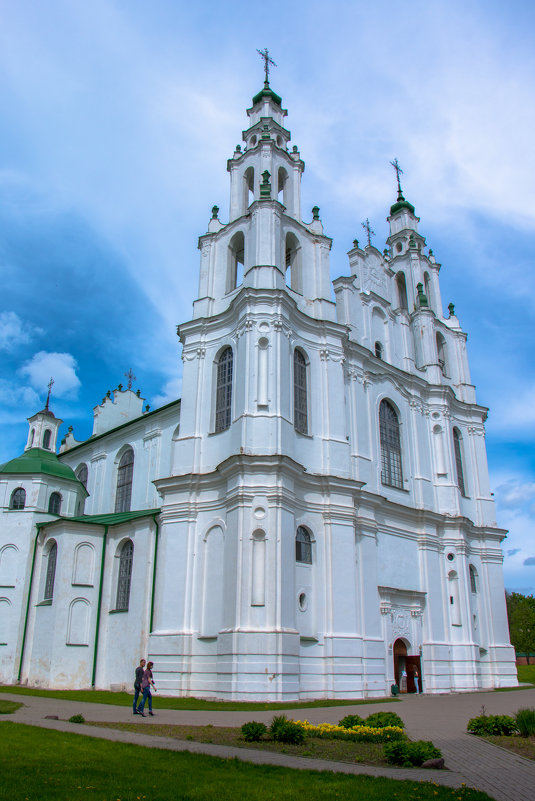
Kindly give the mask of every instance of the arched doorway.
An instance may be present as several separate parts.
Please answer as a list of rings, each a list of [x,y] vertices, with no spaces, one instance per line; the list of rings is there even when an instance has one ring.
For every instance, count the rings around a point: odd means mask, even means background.
[[[410,643],[406,640],[399,638],[394,643],[393,650],[395,682],[398,686],[401,693],[411,693],[422,692],[421,667],[420,655],[409,655],[409,651],[411,647]]]

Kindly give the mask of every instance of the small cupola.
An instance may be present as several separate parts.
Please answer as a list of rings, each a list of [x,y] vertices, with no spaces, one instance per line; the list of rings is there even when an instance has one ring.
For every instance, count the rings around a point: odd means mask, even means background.
[[[415,214],[415,207],[409,202],[405,198],[402,191],[400,180],[400,176],[403,172],[397,160],[397,158],[390,162],[396,172],[398,192],[397,197],[397,201],[390,207],[390,214],[387,220],[390,225],[390,236],[387,243],[391,246],[394,257],[405,250],[407,243],[407,235],[403,232],[418,232],[418,225],[419,219]]]
[[[36,448],[56,453],[56,448],[58,431],[63,421],[55,416],[49,408],[51,389],[54,382],[52,378],[48,386],[48,393],[45,408],[28,418],[29,427],[27,443],[25,447],[25,451]]]

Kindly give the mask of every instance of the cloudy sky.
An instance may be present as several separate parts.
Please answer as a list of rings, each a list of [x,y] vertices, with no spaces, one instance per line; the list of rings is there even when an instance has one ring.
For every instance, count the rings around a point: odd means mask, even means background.
[[[43,405],[50,376],[55,378],[52,407],[81,440],[91,433],[92,407],[133,368],[143,395],[153,408],[180,394],[180,361],[175,325],[189,318],[197,287],[197,236],[205,231],[213,204],[219,205],[224,220],[228,203],[227,161],[246,126],[245,110],[262,84],[262,65],[255,49],[267,46],[278,65],[271,82],[289,111],[288,125],[306,163],[303,187],[303,210],[319,205],[326,233],[333,237],[332,277],[348,273],[346,252],[361,233],[360,221],[370,217],[381,250],[387,235],[386,215],[396,192],[390,160],[396,155],[404,169],[403,189],[421,217],[420,229],[440,262],[443,302],[454,301],[460,322],[468,332],[472,374],[480,403],[490,407],[486,442],[500,525],[511,530],[505,545],[506,585],[511,589],[535,593],[535,363],[534,359],[535,277],[532,242],[535,231],[535,5],[531,2],[482,0],[384,0],[235,2],[144,0],[0,0],[0,360],[0,462],[23,450],[27,429],[25,418]]]

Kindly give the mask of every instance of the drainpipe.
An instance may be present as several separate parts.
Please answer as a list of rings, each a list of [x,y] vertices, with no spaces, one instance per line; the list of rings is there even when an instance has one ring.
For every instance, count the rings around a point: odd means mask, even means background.
[[[100,625],[102,594],[106,546],[108,530],[108,525],[104,525],[104,530],[102,550],[99,589],[98,602],[97,606],[96,625],[94,648],[92,678],[91,685],[94,689],[95,682],[97,662],[98,646]]]
[[[20,683],[22,671],[28,622],[31,596],[32,591],[37,543],[40,532],[38,527],[36,536],[35,536],[29,584],[27,603],[21,649],[20,661],[17,682]]]
[[[156,581],[157,554],[158,552],[159,525],[156,519],[156,515],[153,515],[153,521],[155,525],[155,539],[153,563],[152,591],[151,598],[150,624],[149,633],[153,631],[154,608]]]

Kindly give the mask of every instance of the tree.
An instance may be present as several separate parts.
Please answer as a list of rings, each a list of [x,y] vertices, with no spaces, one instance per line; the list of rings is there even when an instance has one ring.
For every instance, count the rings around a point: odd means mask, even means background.
[[[516,651],[527,654],[526,655],[528,665],[530,652],[535,654],[535,599],[534,595],[526,596],[520,593],[513,592],[511,593],[506,593],[507,608],[509,623],[510,640]]]

